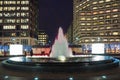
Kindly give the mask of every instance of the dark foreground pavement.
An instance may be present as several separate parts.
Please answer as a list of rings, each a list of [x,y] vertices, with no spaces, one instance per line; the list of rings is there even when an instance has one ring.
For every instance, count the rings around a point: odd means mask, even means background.
[[[32,71],[26,71],[12,70],[4,68],[1,64],[1,61],[0,63],[0,80],[120,80],[120,66],[115,68],[110,69],[102,71],[94,71],[78,72],[80,71],[76,72],[48,72]]]

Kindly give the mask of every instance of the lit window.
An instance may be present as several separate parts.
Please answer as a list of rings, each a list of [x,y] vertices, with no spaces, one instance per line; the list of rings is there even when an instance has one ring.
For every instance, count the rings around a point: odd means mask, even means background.
[[[88,28],[87,30],[89,31],[92,30]]]
[[[0,7],[0,11],[2,11],[3,7]]]
[[[90,4],[87,4],[87,6],[90,6]]]
[[[98,9],[98,7],[93,7],[93,9]]]
[[[29,4],[29,1],[21,1],[21,4]]]
[[[98,30],[98,28],[93,28],[93,30]]]
[[[106,0],[106,2],[110,2],[112,0]]]
[[[85,13],[80,13],[80,15],[85,15]]]
[[[4,10],[7,11],[13,11],[17,8],[13,7],[4,7]]]
[[[2,14],[6,17],[9,17],[16,16],[16,13],[14,12],[12,13],[6,13]]]
[[[104,33],[100,33],[100,35],[104,35]]]
[[[94,16],[93,20],[97,20],[99,18],[95,17]]]
[[[114,6],[118,6],[118,4],[116,3],[114,4],[112,5]]]
[[[91,18],[87,18],[86,20],[91,20]]]
[[[112,11],[108,10],[106,12],[108,13]]]
[[[77,9],[79,6],[76,6]]]
[[[8,7],[8,11],[14,10],[13,11],[17,8],[13,7]]]
[[[15,23],[15,19],[4,19],[4,22],[7,23]]]
[[[87,40],[86,38],[85,42],[89,42],[88,38]]]
[[[93,42],[96,40],[94,39],[90,40]]]
[[[7,11],[7,7],[4,7],[4,10]]]
[[[113,23],[118,23],[120,21],[117,19],[113,19]]]
[[[29,10],[29,7],[21,7],[21,10]]]
[[[82,19],[81,17],[81,20],[85,20],[84,16]]]
[[[110,15],[109,15],[107,16],[106,17],[106,18],[110,18]]]
[[[116,41],[120,41],[120,39],[116,39]]]
[[[87,23],[86,25],[91,25],[91,23]]]
[[[21,29],[28,29],[29,28],[28,25],[21,25]]]
[[[11,33],[11,36],[16,36],[16,33]]]
[[[118,15],[113,15],[113,17],[118,17]]]
[[[93,12],[93,14],[98,14],[98,12]]]
[[[91,13],[87,13],[87,15],[91,15]]]
[[[27,33],[25,32],[21,32],[21,36],[27,36]]]
[[[105,7],[110,7],[110,5],[106,5]]]
[[[119,10],[117,9],[113,9],[113,12],[117,12]]]
[[[100,21],[99,24],[104,24],[104,22],[102,21]]]
[[[0,19],[0,23],[2,23],[2,19]]]
[[[113,32],[113,35],[118,35],[120,33],[116,32]]]
[[[17,7],[17,10],[20,10],[20,7]]]
[[[93,22],[93,25],[97,25],[96,21],[94,24]]]
[[[4,4],[3,3],[3,1],[0,1],[0,5]]]
[[[111,27],[109,26],[105,29],[111,29]]]
[[[17,17],[20,17],[20,13],[17,13]]]
[[[24,18],[25,14],[26,13],[21,13],[21,17],[22,15]]]
[[[81,23],[81,25],[85,25],[85,23]]]
[[[83,31],[86,29],[81,29]]]
[[[21,19],[21,23],[28,23],[29,19]]]
[[[110,39],[110,41],[114,41],[114,39]]]
[[[103,39],[103,41],[109,41],[107,39]]]
[[[14,25],[5,25],[4,24],[3,29],[15,29],[17,27]]]
[[[100,14],[105,12],[103,11],[99,11]]]
[[[97,4],[97,2],[93,2],[92,4]]]
[[[16,2],[14,1],[4,1],[4,4],[16,4]]]
[[[78,11],[77,9],[76,14]]]
[[[104,19],[104,16],[101,16],[98,18],[103,19]]]
[[[2,17],[2,13],[0,13],[0,17]]]
[[[20,4],[20,1],[17,1],[17,4]]]
[[[102,0],[100,1],[99,2],[99,3],[103,3],[105,1]]]

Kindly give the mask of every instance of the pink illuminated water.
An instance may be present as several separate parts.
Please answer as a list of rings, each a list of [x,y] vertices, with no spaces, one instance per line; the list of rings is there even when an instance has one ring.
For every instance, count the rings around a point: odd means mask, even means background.
[[[52,50],[50,54],[50,57],[55,57],[56,58],[61,56],[68,57],[72,57],[72,52],[71,48],[68,47],[68,43],[66,37],[64,36],[62,28],[60,27],[58,31],[58,34],[52,47]]]

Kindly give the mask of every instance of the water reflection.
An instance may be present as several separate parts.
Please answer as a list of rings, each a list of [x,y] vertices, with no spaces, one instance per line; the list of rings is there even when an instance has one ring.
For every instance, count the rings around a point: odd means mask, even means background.
[[[75,57],[65,58],[67,59],[63,62],[84,62],[97,61],[101,61],[113,59],[113,57],[107,56],[87,56],[85,57]],[[62,62],[58,59],[56,58],[52,58],[46,57],[48,58],[44,57],[45,58],[41,57],[37,58],[27,57],[12,57],[14,58],[9,58],[9,60],[17,62]]]

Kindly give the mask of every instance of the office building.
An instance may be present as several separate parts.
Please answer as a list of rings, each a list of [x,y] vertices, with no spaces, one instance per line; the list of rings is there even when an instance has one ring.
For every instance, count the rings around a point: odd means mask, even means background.
[[[38,44],[41,45],[47,45],[48,41],[48,36],[44,30],[40,30],[38,34]]]
[[[74,44],[87,45],[95,43],[100,43],[107,44],[109,45],[107,46],[112,46],[108,44],[113,44],[114,46],[112,47],[114,47],[118,46],[118,48],[120,48],[119,45],[118,44],[120,41],[120,0],[73,0],[73,42]]]
[[[0,0],[0,43],[3,44],[17,44],[30,45],[34,45],[36,44],[36,40],[38,40],[34,37],[37,35],[36,33],[38,21],[38,0]]]

